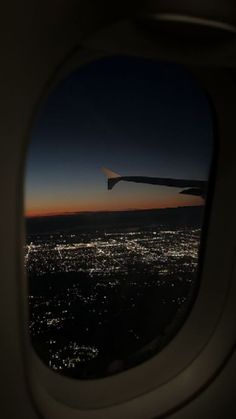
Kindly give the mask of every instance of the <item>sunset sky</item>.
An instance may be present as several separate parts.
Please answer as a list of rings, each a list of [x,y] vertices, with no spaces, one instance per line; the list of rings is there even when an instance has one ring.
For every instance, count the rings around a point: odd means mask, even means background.
[[[179,189],[150,185],[120,182],[113,190],[108,191],[105,176],[100,169],[103,165],[122,175],[158,176],[191,179],[208,179],[213,144],[212,125],[208,103],[202,91],[186,70],[176,65],[135,58],[121,57],[113,57],[100,60],[80,68],[57,86],[44,103],[36,119],[32,133],[32,139],[28,152],[25,180],[25,216],[37,216],[69,212],[90,211],[123,210],[147,208],[160,208],[203,204],[202,198],[179,195]]]

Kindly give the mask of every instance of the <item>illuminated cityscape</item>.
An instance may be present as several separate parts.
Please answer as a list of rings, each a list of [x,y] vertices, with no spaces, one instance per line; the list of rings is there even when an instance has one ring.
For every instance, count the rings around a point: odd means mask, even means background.
[[[176,319],[180,318],[183,323],[185,310],[189,305],[196,284],[200,236],[201,230],[199,226],[189,226],[148,225],[128,228],[118,226],[117,231],[113,229],[74,232],[62,231],[40,234],[28,234],[25,250],[25,264],[29,280],[29,330],[34,348],[49,367],[54,370],[73,377],[90,378],[108,375],[130,367],[142,361],[157,352],[171,337],[176,328]]]

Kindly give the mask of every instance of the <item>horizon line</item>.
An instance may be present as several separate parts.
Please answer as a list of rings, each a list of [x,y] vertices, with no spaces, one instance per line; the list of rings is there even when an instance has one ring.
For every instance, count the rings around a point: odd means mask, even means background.
[[[62,216],[71,216],[75,215],[93,213],[93,214],[98,213],[112,213],[119,212],[144,211],[157,210],[176,209],[180,208],[197,207],[202,207],[205,205],[203,204],[197,204],[193,205],[192,204],[188,205],[184,205],[168,207],[150,208],[138,208],[130,209],[118,210],[120,209],[114,210],[94,210],[80,211],[68,211],[55,213],[55,212],[45,214],[29,215],[25,215],[24,219],[41,218],[53,217]]]

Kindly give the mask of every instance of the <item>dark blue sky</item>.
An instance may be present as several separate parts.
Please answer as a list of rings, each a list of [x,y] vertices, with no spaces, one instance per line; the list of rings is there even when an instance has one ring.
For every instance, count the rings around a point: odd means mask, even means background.
[[[153,208],[195,204],[200,203],[200,198],[180,196],[177,189],[121,182],[113,191],[107,191],[104,175],[100,170],[101,166],[105,166],[123,175],[134,175],[157,176],[193,179],[207,179],[208,175],[213,145],[212,123],[208,102],[201,89],[188,72],[180,66],[143,59],[127,57],[111,57],[94,62],[80,68],[59,84],[49,95],[36,118],[28,154],[26,177],[26,213],[30,215],[92,210],[143,208]]]

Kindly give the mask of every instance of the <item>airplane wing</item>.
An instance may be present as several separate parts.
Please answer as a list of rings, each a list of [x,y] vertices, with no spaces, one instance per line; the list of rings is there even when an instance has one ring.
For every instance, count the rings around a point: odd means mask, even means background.
[[[143,183],[164,186],[170,187],[183,188],[183,190],[179,193],[184,194],[205,197],[206,191],[207,182],[202,180],[190,180],[186,179],[166,178],[155,177],[137,176],[122,176],[104,167],[102,169],[103,173],[107,176],[108,186],[108,190],[110,190],[120,181],[125,181],[139,183]]]

